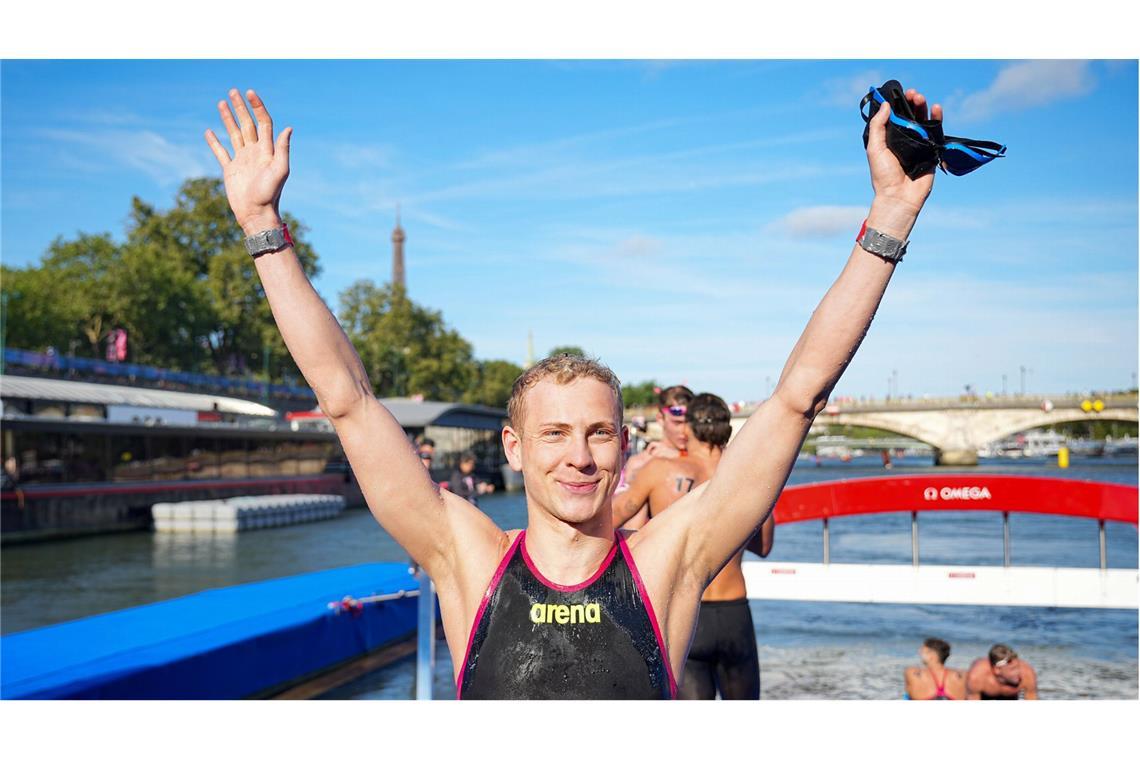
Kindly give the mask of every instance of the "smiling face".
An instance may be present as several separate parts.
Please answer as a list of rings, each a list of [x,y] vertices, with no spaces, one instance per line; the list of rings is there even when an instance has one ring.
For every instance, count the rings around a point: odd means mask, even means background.
[[[591,377],[582,377],[565,384],[559,384],[553,379],[541,379],[526,391],[525,408],[519,428],[508,426],[502,432],[504,448],[511,467],[523,473],[528,502],[563,522],[578,525],[600,520],[610,521],[610,496],[617,482],[622,463],[622,453],[628,434],[621,421],[619,402],[611,386]]]

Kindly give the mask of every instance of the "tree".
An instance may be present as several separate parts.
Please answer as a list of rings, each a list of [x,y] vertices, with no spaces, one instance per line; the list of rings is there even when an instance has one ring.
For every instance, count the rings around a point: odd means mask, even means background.
[[[270,379],[299,374],[278,332],[253,262],[244,246],[244,234],[232,217],[221,179],[188,179],[180,189],[173,208],[162,213],[137,198],[133,198],[128,231],[128,245],[144,245],[184,262],[207,289],[213,325],[200,342],[208,354],[207,366],[222,374],[259,374],[269,352]],[[307,228],[292,215],[284,214],[282,218],[289,227],[296,255],[310,280],[319,274],[318,256],[305,239]]]
[[[657,395],[656,388],[658,384],[655,380],[648,380],[638,384],[622,384],[622,395],[623,403],[626,408],[655,405],[657,401]]]
[[[571,346],[561,346],[552,348],[547,357],[554,357],[561,354],[566,354],[578,357],[584,357],[587,355],[581,347],[569,345]]]
[[[456,332],[447,328],[440,313],[417,305],[407,297],[403,287],[391,284],[379,287],[369,280],[358,280],[340,295],[340,322],[361,358],[376,395],[383,397],[422,394],[430,400],[459,401],[471,388],[476,378],[476,368],[471,345]]]
[[[468,403],[474,403],[496,408],[505,408],[510,398],[514,382],[524,372],[521,367],[511,362],[503,360],[490,360],[477,363],[477,383],[464,394],[463,400]]]

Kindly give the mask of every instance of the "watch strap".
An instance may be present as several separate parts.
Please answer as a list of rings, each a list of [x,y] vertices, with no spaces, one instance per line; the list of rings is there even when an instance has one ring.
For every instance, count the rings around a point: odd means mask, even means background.
[[[901,261],[906,252],[910,241],[902,241],[872,228],[868,228],[865,219],[856,240],[863,249],[890,262],[895,263]]]
[[[295,245],[286,224],[279,227],[273,228],[255,233],[245,238],[245,244],[248,252],[253,257],[277,251]]]

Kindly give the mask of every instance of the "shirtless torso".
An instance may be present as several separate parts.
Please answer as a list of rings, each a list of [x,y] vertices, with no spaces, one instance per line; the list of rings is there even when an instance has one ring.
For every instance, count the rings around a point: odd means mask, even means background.
[[[972,663],[966,678],[968,694],[967,698],[973,700],[1016,700],[1023,696],[1028,700],[1038,700],[1036,674],[1034,668],[1024,661],[1016,660],[1006,666],[994,667],[986,658],[979,658]]]

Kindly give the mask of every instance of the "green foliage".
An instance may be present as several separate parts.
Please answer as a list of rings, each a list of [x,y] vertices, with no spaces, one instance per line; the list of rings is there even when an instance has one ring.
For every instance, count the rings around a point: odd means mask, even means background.
[[[514,382],[523,372],[522,367],[506,360],[491,360],[478,363],[476,384],[463,395],[464,402],[485,405],[491,407],[505,409],[510,397]]]
[[[56,239],[36,266],[0,269],[6,302],[5,345],[35,350],[53,346],[60,352],[102,359],[107,334],[119,326],[129,334],[129,361],[176,369],[258,377],[276,382],[301,376],[283,344],[252,260],[245,251],[242,229],[233,220],[220,179],[191,179],[182,185],[170,210],[158,210],[137,197],[132,199],[123,244],[116,243],[109,234],[80,234],[73,240]],[[444,323],[441,313],[414,304],[401,289],[360,280],[340,295],[341,320],[366,367],[376,393],[381,396],[423,395],[431,400],[468,401],[503,408],[521,368],[504,360],[474,361],[471,344]],[[297,219],[285,214],[304,273],[311,278],[319,273],[318,256],[306,239],[307,229]],[[555,349],[583,356],[579,347]],[[269,376],[262,374],[268,356]]]
[[[562,354],[568,354],[572,356],[585,357],[586,355],[583,349],[577,346],[569,346],[561,346],[552,348],[547,357],[553,357]]]
[[[184,370],[260,375],[267,346],[271,380],[299,374],[280,338],[253,263],[243,246],[243,233],[232,218],[220,179],[191,179],[183,184],[171,209],[161,212],[138,198],[132,199],[124,244],[116,244],[109,234],[81,234],[73,240],[58,239],[49,246],[38,267],[3,270],[3,288],[9,299],[6,344],[40,351],[51,345],[65,353],[75,346],[77,355],[102,358],[106,336],[117,326],[128,330],[129,361]],[[302,267],[311,278],[319,272],[316,253],[305,240],[306,227],[285,214]]]
[[[645,406],[651,406],[657,404],[657,395],[654,389],[659,384],[654,380],[648,380],[638,384],[622,384],[622,391],[623,403],[626,408]]]
[[[386,285],[379,288],[369,280],[359,280],[341,294],[339,320],[361,358],[377,396],[384,397],[422,394],[431,400],[458,401],[473,386],[477,372],[470,344],[456,332],[447,328],[440,312],[421,307],[410,300],[401,286]]]

